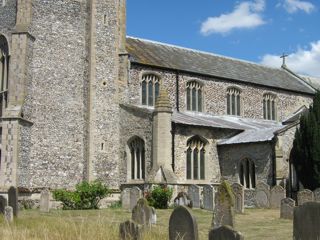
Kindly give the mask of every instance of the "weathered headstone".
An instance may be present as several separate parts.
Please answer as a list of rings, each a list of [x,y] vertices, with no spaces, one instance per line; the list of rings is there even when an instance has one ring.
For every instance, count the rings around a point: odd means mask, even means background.
[[[120,224],[119,230],[120,234],[120,239],[123,240],[138,240],[142,239],[142,228],[136,223],[132,221],[128,220]]]
[[[280,208],[281,202],[281,200],[285,198],[285,189],[282,187],[278,185],[276,185],[271,189],[270,196],[270,207],[273,208]]]
[[[130,194],[130,210],[132,210],[134,208],[138,201],[142,196],[142,191],[137,187],[133,187],[132,189],[131,187]]]
[[[289,198],[285,198],[281,200],[280,214],[280,218],[287,219],[293,219],[293,213],[295,205],[295,201],[293,199]]]
[[[7,205],[7,200],[4,196],[0,196],[0,214],[4,214],[5,208]]]
[[[257,184],[255,192],[255,203],[257,208],[269,208],[270,206],[270,186],[265,183],[262,182]]]
[[[43,212],[49,212],[50,208],[50,191],[47,189],[45,189],[41,191],[40,200],[40,211]]]
[[[235,204],[234,208],[236,213],[244,213],[244,189],[242,185],[238,183],[233,183],[231,186],[235,199]]]
[[[13,222],[14,216],[13,212],[13,208],[10,206],[6,206],[4,212],[4,217],[7,222]]]
[[[239,232],[235,231],[232,227],[226,225],[224,226],[220,226],[222,227],[212,229],[209,233],[209,240],[244,240],[244,237]]]
[[[213,214],[212,225],[213,229],[224,225],[228,225],[232,227],[234,226],[234,196],[230,185],[225,181],[223,181],[218,188],[218,190],[215,196],[215,208]]]
[[[157,218],[156,211],[154,207],[151,207],[152,214],[151,219],[151,224],[156,224],[157,222]]]
[[[308,189],[304,189],[304,190],[299,191],[297,195],[297,202],[299,206],[307,202],[315,201],[314,200],[313,192],[312,191]]]
[[[213,211],[212,210],[214,209],[214,188],[210,185],[205,185],[203,188],[203,205],[204,209]]]
[[[187,206],[191,208],[192,208],[193,204],[190,198],[187,193],[183,192],[179,192],[177,196],[174,200],[175,207],[176,206]]]
[[[11,186],[8,191],[8,205],[12,207],[13,210],[13,214],[16,218],[18,215],[18,209],[19,211],[18,202],[18,192],[17,188],[16,188],[12,186]]]
[[[198,231],[197,224],[196,220],[188,210],[186,207],[182,206],[177,206],[179,207],[175,208],[170,217],[169,224],[169,240],[175,240],[179,239],[188,240],[198,240]]]
[[[318,188],[313,191],[314,195],[314,201],[319,202],[320,202],[320,188]]]
[[[130,188],[126,188],[122,190],[121,195],[121,200],[122,208],[126,209],[130,209]]]
[[[188,188],[188,194],[190,198],[191,199],[193,204],[193,208],[200,208],[200,193],[201,195],[200,191],[201,191],[199,186],[195,185],[190,185]]]
[[[137,205],[133,208],[132,213],[132,220],[137,223],[144,226],[151,226],[153,216],[152,209],[148,204],[147,200],[143,198],[142,198],[138,200]]]
[[[296,240],[315,240],[320,239],[319,217],[320,215],[320,203],[318,202],[307,202],[302,205],[295,207],[294,211],[293,228],[293,239]]]

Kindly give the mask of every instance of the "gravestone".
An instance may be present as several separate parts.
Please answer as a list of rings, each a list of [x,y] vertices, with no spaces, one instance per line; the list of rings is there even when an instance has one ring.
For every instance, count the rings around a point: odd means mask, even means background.
[[[0,214],[4,214],[5,210],[5,208],[7,205],[7,199],[3,196],[0,195]]]
[[[8,191],[8,205],[12,207],[13,211],[13,214],[16,218],[18,215],[18,209],[19,211],[18,204],[18,192],[17,188],[16,188],[12,186],[11,186]]]
[[[152,214],[151,219],[151,224],[156,224],[157,222],[157,218],[156,211],[154,207],[151,207]]]
[[[142,228],[136,223],[130,220],[129,220],[120,224],[119,231],[121,240],[138,240],[142,239]]]
[[[14,217],[13,208],[10,206],[6,206],[4,212],[4,217],[7,222],[13,222]]]
[[[270,206],[270,186],[263,182],[257,184],[255,192],[255,204],[257,208],[269,208]]]
[[[281,202],[281,200],[285,198],[285,189],[282,187],[278,185],[276,185],[271,189],[270,196],[270,207],[273,208],[280,208]]]
[[[319,217],[320,215],[320,203],[318,202],[307,202],[302,205],[295,207],[294,211],[293,226],[293,239],[296,240],[315,240],[320,239]]]
[[[219,185],[218,190],[215,196],[215,208],[213,214],[212,225],[213,229],[224,225],[228,225],[232,227],[234,226],[234,197],[232,192],[231,187],[226,181],[224,181]]]
[[[314,197],[314,201],[319,202],[320,202],[320,188],[318,188],[313,191]]]
[[[138,201],[142,196],[142,191],[137,187],[133,187],[132,189],[131,187],[130,194],[130,210],[132,210],[136,205]]]
[[[50,191],[47,189],[45,189],[41,191],[40,200],[40,211],[43,212],[49,212],[50,208]]]
[[[214,209],[214,188],[210,185],[205,185],[203,188],[203,205],[204,209],[213,211],[212,210]]]
[[[130,209],[130,188],[126,188],[122,190],[121,195],[121,200],[122,208],[126,209]]]
[[[220,226],[222,227],[212,229],[209,233],[209,240],[244,240],[244,237],[239,232],[235,231],[232,227],[226,225],[224,226]]]
[[[191,208],[192,208],[193,204],[190,198],[187,193],[183,192],[179,192],[177,196],[174,200],[175,207],[176,206],[187,206]]]
[[[287,219],[293,219],[293,213],[295,205],[295,200],[294,200],[290,198],[285,198],[281,200],[280,214],[280,218]]]
[[[198,231],[196,219],[192,215],[185,206],[177,206],[179,207],[175,208],[170,217],[169,224],[169,240],[175,240],[179,239],[188,240],[198,240]]]
[[[201,191],[199,186],[195,185],[192,185],[188,187],[188,194],[193,204],[193,208],[200,208],[200,193],[201,195],[200,191]]]
[[[312,191],[308,189],[304,189],[304,190],[299,191],[297,195],[297,202],[299,206],[304,204],[304,203],[313,201],[314,199],[313,193]]]
[[[244,213],[244,189],[242,185],[238,183],[233,183],[231,186],[234,196],[235,200],[235,204],[234,208],[236,213]]]
[[[138,200],[137,205],[133,208],[132,213],[132,220],[137,223],[143,226],[151,226],[153,219],[153,213],[152,209],[148,204],[147,200],[143,198],[142,198]]]

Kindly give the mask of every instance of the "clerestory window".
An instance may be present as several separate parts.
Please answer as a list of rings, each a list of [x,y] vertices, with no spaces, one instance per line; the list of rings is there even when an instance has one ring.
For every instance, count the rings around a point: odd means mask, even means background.
[[[264,119],[272,120],[276,120],[276,96],[272,94],[265,94],[263,98],[263,113]]]
[[[230,115],[235,115],[240,116],[241,106],[241,100],[240,95],[241,93],[239,89],[235,88],[229,88],[227,91],[227,114]]]
[[[192,81],[187,83],[187,87],[186,90],[187,94],[186,99],[187,110],[191,111],[195,111],[202,112],[203,110],[203,92],[202,85],[195,81]]]
[[[131,179],[137,180],[141,179],[139,180],[145,179],[145,145],[144,141],[140,138],[138,137],[134,137],[129,143],[130,154],[131,172]]]
[[[196,136],[192,138],[187,142],[186,167],[186,178],[188,179],[201,180],[205,179],[205,146],[206,144],[200,137]]]
[[[158,97],[159,93],[160,85],[160,81],[159,77],[153,74],[144,74],[142,78],[141,87],[142,105],[153,106],[155,105],[156,98]]]
[[[242,160],[239,165],[239,178],[241,185],[242,185],[246,188],[255,188],[256,186],[255,166],[254,162],[250,159],[246,158]]]

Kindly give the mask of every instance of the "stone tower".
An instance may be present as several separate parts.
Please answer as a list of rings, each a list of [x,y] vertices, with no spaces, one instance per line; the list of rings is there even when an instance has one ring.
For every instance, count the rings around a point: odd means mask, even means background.
[[[119,101],[126,78],[124,72],[127,56],[125,52],[125,0],[17,0],[6,0],[0,7],[0,49],[1,65],[0,72],[7,72],[7,79],[1,80],[8,83],[1,92],[1,108],[2,112],[1,139],[0,188],[5,189],[11,185],[27,188],[56,187],[72,188],[77,183],[85,179],[91,180],[100,179],[112,187],[118,187]]]

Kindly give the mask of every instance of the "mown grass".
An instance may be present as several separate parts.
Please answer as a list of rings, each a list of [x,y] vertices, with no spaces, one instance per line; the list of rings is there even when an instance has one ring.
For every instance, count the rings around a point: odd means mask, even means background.
[[[7,224],[1,217],[0,222],[0,239],[3,240],[61,240],[113,240],[118,239],[119,233],[119,223],[131,218],[131,213],[122,209],[104,209],[102,210],[80,211],[66,211],[58,210],[47,213],[42,213],[35,210],[21,211],[18,219],[12,224]],[[236,223],[235,227],[238,231],[242,232],[246,240],[251,239],[281,240],[292,239],[292,221],[279,219],[279,210],[246,209],[245,214],[236,215]],[[156,239],[163,240],[168,239],[168,225],[169,219],[172,209],[167,210],[157,210],[157,224],[144,234],[144,240]],[[202,240],[208,239],[208,233],[211,224],[212,212],[198,209],[193,209],[192,214],[197,218],[199,233],[199,239]]]

